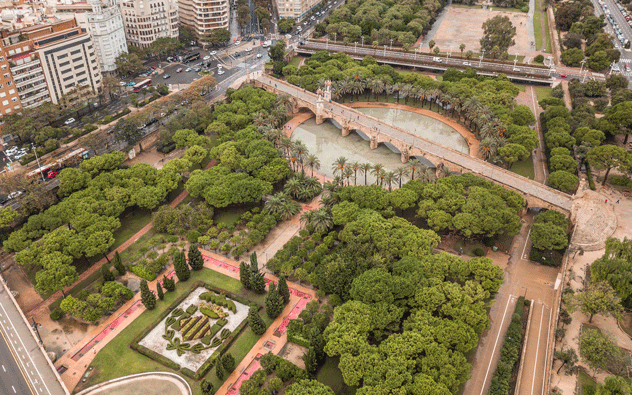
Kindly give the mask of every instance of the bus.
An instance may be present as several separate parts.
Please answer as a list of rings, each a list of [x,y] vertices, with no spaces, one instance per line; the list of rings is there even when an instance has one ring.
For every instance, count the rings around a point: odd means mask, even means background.
[[[183,63],[187,63],[191,61],[196,60],[200,58],[200,53],[198,52],[194,53],[191,53],[184,56],[182,60]]]
[[[137,93],[141,91],[144,88],[148,87],[152,85],[152,81],[151,79],[147,79],[133,86],[133,92]]]

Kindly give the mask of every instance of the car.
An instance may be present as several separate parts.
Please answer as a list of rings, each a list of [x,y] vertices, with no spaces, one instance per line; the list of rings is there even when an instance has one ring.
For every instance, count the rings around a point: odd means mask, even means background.
[[[258,54],[257,53],[256,58],[262,58],[262,54]]]
[[[250,52],[253,50],[250,48],[246,48],[246,50],[245,51],[249,53]]]
[[[65,125],[69,125],[75,122],[76,120],[74,118],[70,118],[65,121]]]
[[[234,55],[234,57],[239,57],[240,56],[240,52],[235,52]]]
[[[178,73],[181,73],[183,70],[183,68],[179,68],[175,71]]]
[[[289,34],[286,34],[285,37],[285,38],[289,40],[293,37]]]
[[[218,71],[218,75],[222,75],[226,72],[224,70],[220,69]]]
[[[312,16],[311,15],[310,20],[314,20],[315,18],[316,17]]]
[[[169,79],[171,76],[169,74],[165,74],[163,77],[163,79]]]
[[[625,64],[624,67],[625,71],[629,71],[630,70],[630,66],[627,64]]]
[[[203,60],[209,60],[211,57],[207,55],[208,56],[203,57]]]
[[[211,56],[215,56],[217,53],[217,51],[211,51],[210,54]]]
[[[132,81],[132,82],[127,83],[127,86],[131,87],[136,85],[136,83]]]
[[[431,59],[435,62],[439,62],[440,63],[444,60],[440,57],[433,57],[433,59]]]
[[[223,68],[222,64],[218,64],[218,67],[217,65],[218,69],[222,69]]]
[[[471,63],[467,61],[465,61],[464,60],[463,65],[467,66],[471,66]]]
[[[14,160],[18,160],[27,155],[27,153],[23,152],[22,152],[18,153],[18,154],[14,156]]]
[[[235,45],[240,45],[241,43],[241,41],[237,41],[236,40]]]
[[[13,192],[7,195],[7,197],[9,200],[13,199],[22,195],[24,193],[21,191],[15,191],[17,192]]]
[[[126,86],[126,83],[124,81],[120,81],[120,86]]]
[[[167,60],[167,62],[172,63],[174,60],[174,58],[172,57],[168,57]]]
[[[46,175],[46,178],[51,179],[57,176],[58,172],[53,170],[49,171]]]
[[[191,69],[193,68],[189,67],[184,71],[189,72],[193,70]]]
[[[562,73],[559,74],[560,78],[565,78],[568,76],[566,74]]]
[[[160,117],[165,117],[166,115],[166,113],[162,112],[160,115]]]
[[[200,72],[201,71],[201,67],[197,67],[193,69],[195,70],[193,71],[197,72]]]

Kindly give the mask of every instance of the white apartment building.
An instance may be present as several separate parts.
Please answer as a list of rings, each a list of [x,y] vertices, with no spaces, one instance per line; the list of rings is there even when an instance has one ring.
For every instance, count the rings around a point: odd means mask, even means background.
[[[179,8],[180,22],[185,26],[191,28],[194,33],[198,38],[211,31],[217,29],[229,29],[230,11],[229,0],[179,0]]]
[[[89,0],[89,2],[75,2],[68,0],[62,0],[62,2],[56,3],[54,7],[55,15],[61,18],[70,19],[75,18],[81,27],[86,29],[92,37],[95,47],[98,60],[102,73],[109,73],[116,70],[115,59],[123,52],[127,52],[127,45],[122,15],[119,6],[115,0]]]
[[[178,38],[179,34],[178,28],[179,22],[178,0],[119,0],[128,44],[134,45],[141,48],[148,48],[156,39],[164,37]]]
[[[308,13],[311,9],[315,7],[323,1],[321,0],[277,0],[277,7],[280,18],[290,18],[294,19],[298,21],[302,20]]]

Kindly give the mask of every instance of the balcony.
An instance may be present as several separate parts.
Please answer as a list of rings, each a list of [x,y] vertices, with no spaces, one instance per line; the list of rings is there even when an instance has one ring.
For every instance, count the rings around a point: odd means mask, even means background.
[[[41,81],[41,83],[34,84],[34,85],[22,91],[18,90],[18,94],[22,100],[27,97],[31,93],[38,90],[43,88],[47,90],[45,81]]]
[[[18,90],[30,84],[34,84],[45,83],[45,79],[43,74],[39,75],[38,75],[28,78],[24,78],[20,80],[15,79],[15,85]]]
[[[12,72],[14,74],[19,71],[29,67],[32,66],[40,65],[40,59],[36,58],[28,62],[24,63],[23,64],[10,67]]]
[[[19,78],[31,75],[42,74],[43,74],[42,68],[40,67],[33,67],[32,69],[28,70],[22,70],[21,72],[17,72],[17,73],[12,70],[11,69],[14,79]]]

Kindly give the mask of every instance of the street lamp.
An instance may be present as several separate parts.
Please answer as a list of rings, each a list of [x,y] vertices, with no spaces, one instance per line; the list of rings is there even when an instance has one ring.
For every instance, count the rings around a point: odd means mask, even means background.
[[[453,47],[454,46],[450,46],[450,51],[448,53],[448,60],[450,58]]]
[[[390,49],[392,50],[393,39],[390,39]]]
[[[354,52],[357,53],[357,42],[354,42]]]
[[[386,55],[386,51],[387,45],[384,45],[384,58]]]
[[[361,37],[362,43],[361,44],[363,48],[364,36]]]
[[[516,67],[517,59],[518,55],[516,54],[514,58],[514,62],[513,71],[516,71]]]
[[[415,48],[414,50],[415,54],[415,58],[413,59],[417,60],[417,54],[418,48]]]
[[[479,68],[480,68],[482,64],[482,60],[484,56],[485,50],[484,48],[482,51],[481,57],[480,55]]]
[[[45,180],[44,177],[43,170],[42,172],[41,167],[37,153],[34,147],[33,143],[31,143],[32,149],[35,154],[36,160],[38,165],[38,169],[40,169],[40,173],[43,181]]]

